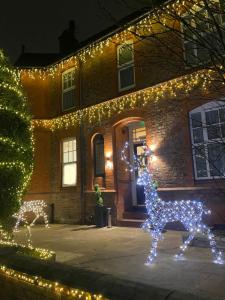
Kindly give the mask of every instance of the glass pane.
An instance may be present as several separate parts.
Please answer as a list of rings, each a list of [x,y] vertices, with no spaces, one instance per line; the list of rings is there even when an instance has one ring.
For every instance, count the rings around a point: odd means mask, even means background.
[[[76,185],[77,181],[77,168],[75,163],[71,163],[73,164],[67,164],[63,166],[63,185]]]
[[[124,69],[121,69],[120,72],[120,87],[121,89],[134,85],[134,68],[135,67],[131,66]]]
[[[219,123],[219,117],[218,110],[211,110],[213,111],[209,111],[205,113],[206,117],[206,124],[209,125]]]
[[[195,50],[196,46],[194,42],[189,42],[184,44],[185,51],[185,55],[186,63],[191,65],[195,65],[197,62],[196,53],[195,55]]]
[[[225,145],[217,143],[213,144],[209,144],[208,147],[208,154],[210,170],[210,175],[213,176],[224,176],[225,170]]]
[[[208,126],[207,129],[208,139],[211,140],[221,138],[221,134],[220,127],[219,125],[211,125],[213,126]]]
[[[193,129],[193,137],[194,143],[199,143],[203,142],[203,129],[201,128],[197,128]]]
[[[129,63],[133,61],[133,44],[125,44],[120,47],[119,48],[119,55],[118,62],[121,67],[123,65]]]
[[[66,141],[64,142],[63,143],[63,152],[68,152],[69,148],[68,146],[68,142]]]
[[[191,118],[192,128],[201,127],[202,127],[202,122],[201,113],[199,112],[200,113],[195,113],[191,114]]]
[[[73,89],[63,93],[63,110],[66,110],[74,107],[75,105],[75,89]]]
[[[68,153],[64,153],[63,156],[63,162],[66,163],[68,162]]]
[[[72,151],[73,149],[73,141],[71,139],[69,142],[69,151]]]
[[[137,128],[133,130],[133,142],[144,141],[146,140],[146,131],[145,127],[139,127],[141,128]]]
[[[73,152],[74,161],[77,161],[77,151],[76,150],[74,151]]]
[[[198,45],[197,49],[197,53],[198,61],[199,63],[203,63],[209,61],[210,57],[210,50],[208,50],[206,46],[203,45],[202,47]],[[199,44],[203,44],[203,43],[202,39],[200,42],[199,40]]]
[[[73,152],[69,152],[69,162],[73,162],[74,160],[73,156]]]
[[[75,149],[76,151],[76,140],[74,138],[73,143],[73,147],[72,145],[74,151]]]
[[[225,123],[221,124],[221,127],[222,137],[225,138],[225,124],[223,124]],[[223,142],[225,142],[224,140]]]
[[[195,159],[195,163],[197,175],[197,177],[208,177],[207,170],[206,159],[204,146],[197,146],[199,147],[195,147],[194,151]]]
[[[105,171],[105,162],[104,145],[104,139],[102,135],[97,135],[94,140],[94,154],[95,170],[94,172],[96,177],[104,175]]]
[[[225,108],[219,110],[220,122],[225,122]]]

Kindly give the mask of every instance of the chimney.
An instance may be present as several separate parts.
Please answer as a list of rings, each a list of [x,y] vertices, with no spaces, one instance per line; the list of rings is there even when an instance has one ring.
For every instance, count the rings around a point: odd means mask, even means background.
[[[58,39],[59,41],[59,51],[60,53],[65,55],[66,54],[72,53],[74,51],[78,48],[79,44],[75,36],[75,24],[73,20],[71,20],[70,19],[68,28],[64,30],[62,34],[60,35]]]

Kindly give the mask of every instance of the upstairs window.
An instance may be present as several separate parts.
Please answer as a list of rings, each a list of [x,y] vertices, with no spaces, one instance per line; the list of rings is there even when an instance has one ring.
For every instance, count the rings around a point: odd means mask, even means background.
[[[134,61],[134,53],[133,42],[131,41],[127,41],[127,42],[117,47],[117,57],[118,75],[119,91],[121,91],[129,89],[135,86]]]
[[[225,23],[225,13],[222,13],[225,4],[224,0],[215,0],[211,1],[211,6],[208,11],[202,2],[200,2],[192,7],[189,12],[184,18],[183,26],[184,48],[185,59],[187,66],[195,66],[202,63],[206,63],[210,61],[212,55],[216,63],[220,59],[221,55],[224,55],[225,51],[224,47],[225,29],[224,25]]]
[[[62,110],[65,111],[71,109],[75,107],[75,71],[74,69],[70,69],[62,74]]]
[[[72,139],[67,139],[62,142],[62,186],[64,187],[71,186],[75,186],[77,183],[77,158],[76,143],[76,139],[74,138],[70,138]]]
[[[225,177],[225,109],[224,102],[211,102],[194,110],[190,114],[190,123],[192,142],[193,155],[195,174],[195,179],[209,179]]]
[[[93,142],[94,160],[94,176],[97,177],[103,177],[105,174],[105,163],[104,144],[104,139],[103,135],[99,134],[97,134],[94,138]]]

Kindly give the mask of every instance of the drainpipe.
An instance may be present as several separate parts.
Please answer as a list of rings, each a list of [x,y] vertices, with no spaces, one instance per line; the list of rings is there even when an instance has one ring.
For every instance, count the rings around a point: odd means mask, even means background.
[[[86,148],[85,147],[84,126],[82,116],[81,114],[79,130],[80,138],[80,197],[81,217],[81,224],[84,224],[85,219],[84,216],[84,194],[85,184],[84,184],[86,172],[85,155],[85,151],[82,151]],[[79,94],[78,105],[78,109],[81,109],[82,105],[82,86],[83,88],[82,79],[82,66],[83,66],[82,62],[79,57],[78,59],[79,63]]]

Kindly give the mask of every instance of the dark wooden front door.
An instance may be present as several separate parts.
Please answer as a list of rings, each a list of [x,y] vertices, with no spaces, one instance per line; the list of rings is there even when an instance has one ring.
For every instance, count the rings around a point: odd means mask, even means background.
[[[136,188],[137,202],[137,206],[141,206],[145,205],[145,201],[144,188],[142,185],[137,185],[136,183]],[[139,142],[141,143],[136,143],[132,146],[134,146],[134,155],[138,157],[141,156],[138,154],[142,153],[143,149],[142,146],[143,146],[143,142]],[[139,175],[139,170],[137,170],[135,175],[136,179],[136,181]]]

